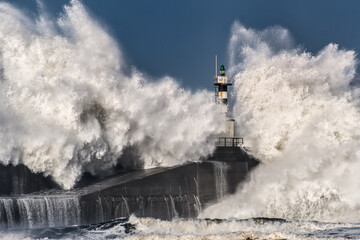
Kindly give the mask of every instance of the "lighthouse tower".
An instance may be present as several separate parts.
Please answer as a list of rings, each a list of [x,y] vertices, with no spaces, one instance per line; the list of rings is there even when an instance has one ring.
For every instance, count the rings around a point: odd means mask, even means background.
[[[224,65],[221,65],[220,70],[220,76],[217,75],[217,57],[216,60],[216,69],[214,79],[215,98],[215,102],[218,104],[221,109],[221,111],[226,117],[225,127],[225,131],[219,135],[217,146],[232,147],[237,147],[243,144],[243,139],[235,136],[235,120],[231,118],[231,117],[228,111],[228,93],[227,95],[228,86],[231,86],[233,83],[233,77],[229,76],[226,76],[226,73]]]
[[[228,117],[229,117],[228,110],[228,97],[227,90],[228,86],[232,86],[233,78],[229,76],[226,76],[225,72],[225,68],[224,65],[221,65],[220,70],[220,76],[215,76],[214,78],[215,98],[216,103],[220,105],[222,112]]]

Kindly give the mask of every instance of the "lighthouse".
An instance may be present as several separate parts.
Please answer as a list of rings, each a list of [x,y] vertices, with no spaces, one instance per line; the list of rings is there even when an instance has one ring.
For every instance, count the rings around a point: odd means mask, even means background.
[[[221,65],[219,73],[221,74],[217,76],[217,58],[215,58],[215,74],[214,78],[215,100],[216,104],[220,107],[222,114],[226,115],[225,127],[225,131],[220,134],[217,142],[217,146],[232,147],[237,147],[243,144],[243,139],[235,136],[235,121],[230,115],[228,111],[228,87],[233,84],[233,76],[226,76],[225,66]]]
[[[227,92],[228,86],[232,86],[233,78],[229,76],[226,76],[225,68],[224,65],[221,65],[220,70],[220,76],[215,76],[214,78],[215,98],[216,103],[219,104],[220,107],[222,111],[226,116],[227,117],[229,117],[228,108],[228,96]]]

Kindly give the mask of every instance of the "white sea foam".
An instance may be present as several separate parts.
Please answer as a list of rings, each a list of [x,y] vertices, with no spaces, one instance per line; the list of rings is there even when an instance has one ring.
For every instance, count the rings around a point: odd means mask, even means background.
[[[291,222],[280,220],[254,219],[244,220],[222,220],[178,219],[170,221],[165,221],[149,218],[138,218],[131,216],[128,222],[134,225],[133,235],[123,235],[124,239],[318,239],[330,237],[327,233],[332,232],[334,237],[342,238],[347,235],[342,233],[342,231],[347,232],[352,236],[356,236],[355,232],[351,233],[350,228],[355,228],[359,225],[354,224],[336,223],[338,224],[311,222]],[[113,230],[108,230],[114,235],[116,235]]]
[[[229,50],[231,70],[236,79],[235,88],[236,102],[234,108],[234,115],[237,121],[239,134],[243,137],[255,156],[265,163],[253,173],[249,182],[243,185],[236,195],[221,203],[208,208],[201,216],[226,218],[230,217],[245,218],[261,216],[291,219],[307,219],[329,221],[358,221],[360,217],[360,202],[358,174],[360,170],[360,115],[358,105],[358,88],[349,86],[354,79],[356,66],[355,52],[341,49],[335,44],[330,44],[314,55],[300,48],[292,47],[292,40],[287,30],[279,27],[259,31],[248,29],[236,22],[233,27]]]
[[[199,157],[210,153],[213,149],[212,137],[222,130],[222,121],[212,101],[212,93],[205,91],[191,92],[181,88],[174,79],[167,77],[154,81],[148,81],[146,76],[125,63],[118,45],[99,23],[90,16],[80,2],[73,0],[66,6],[58,19],[51,20],[42,6],[38,18],[34,20],[16,8],[6,3],[0,3],[0,159],[3,164],[14,164],[23,163],[34,172],[41,172],[52,177],[65,189],[71,188],[85,170],[94,173],[108,169],[115,165],[120,157],[121,164],[133,167],[149,167],[179,164],[189,161],[197,161]],[[139,158],[129,160],[121,159],[123,152],[129,146]]]
[[[105,223],[97,226],[93,225],[88,228],[48,229],[44,230],[38,229],[32,231],[0,232],[0,239],[46,239],[54,237],[64,239],[88,239],[92,240],[108,238],[115,239],[188,239],[207,239],[211,240],[228,239],[330,239],[357,239],[360,235],[358,224],[340,223],[330,223],[291,221],[264,219],[232,220],[212,220],[190,219],[178,219],[170,221],[166,221],[150,218],[139,218],[131,216],[129,220],[125,222],[111,223]]]

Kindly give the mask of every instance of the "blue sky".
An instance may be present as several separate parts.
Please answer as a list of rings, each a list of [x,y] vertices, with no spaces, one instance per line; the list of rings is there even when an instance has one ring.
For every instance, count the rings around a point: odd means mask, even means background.
[[[212,77],[214,73],[214,55],[217,54],[219,58],[219,63],[227,64],[227,49],[230,33],[230,29],[234,21],[238,21],[248,28],[263,29],[270,26],[278,25],[288,29],[292,35],[296,44],[311,52],[315,53],[331,42],[340,44],[340,48],[350,49],[360,52],[360,33],[358,25],[360,21],[360,1],[354,0],[337,1],[329,0],[193,0],[109,0],[105,1],[95,0],[81,1],[91,13],[114,37],[122,48],[128,63],[154,77],[169,75],[176,78],[184,88],[197,90],[205,88],[212,89]],[[36,15],[36,0],[14,0],[9,2],[26,11],[31,15]],[[63,5],[69,2],[64,0],[44,1],[51,15],[55,16],[62,11]]]

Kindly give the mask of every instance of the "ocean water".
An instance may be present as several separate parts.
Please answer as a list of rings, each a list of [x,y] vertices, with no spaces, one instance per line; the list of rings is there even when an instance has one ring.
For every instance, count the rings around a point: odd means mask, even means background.
[[[85,239],[154,239],[195,239],[210,240],[215,239],[219,240],[226,239],[307,239],[360,239],[360,224],[352,223],[329,223],[310,221],[289,221],[282,219],[259,218],[249,219],[233,219],[229,220],[213,219],[175,219],[171,221],[165,221],[148,218],[139,218],[132,216],[130,218],[118,219],[108,222],[84,226],[76,226],[61,228],[43,228],[27,230],[8,230],[0,232],[0,239]]]
[[[235,82],[230,109],[237,125],[237,135],[244,137],[246,146],[263,164],[252,173],[248,181],[241,185],[233,196],[226,196],[220,191],[217,196],[221,201],[202,210],[198,219],[164,221],[133,216],[104,223],[86,226],[56,227],[55,219],[50,213],[45,220],[27,206],[28,200],[19,198],[18,203],[29,218],[25,220],[32,229],[14,227],[9,217],[10,228],[0,232],[0,239],[220,239],[360,239],[360,200],[358,174],[360,170],[360,90],[357,83],[357,54],[331,42],[315,55],[294,44],[289,30],[279,27],[271,27],[261,30],[247,28],[235,21],[232,29],[229,47],[229,74],[234,76]],[[99,174],[119,163],[127,167],[142,167],[171,166],[198,160],[214,151],[214,138],[222,129],[224,120],[213,100],[213,93],[206,90],[195,92],[185,90],[172,78],[153,79],[132,66],[128,66],[122,53],[115,40],[106,32],[104,27],[89,15],[81,2],[74,0],[65,6],[63,11],[55,20],[47,16],[46,7],[39,2],[39,15],[34,18],[7,3],[0,2],[0,162],[5,165],[22,163],[34,172],[50,176],[64,189],[71,189],[84,172]],[[44,212],[48,209],[61,212],[75,199],[45,199],[31,202]],[[7,198],[1,202],[8,216],[13,214]],[[130,146],[137,158],[123,158],[123,153]],[[74,211],[74,216],[68,215],[63,224],[70,225],[79,213]],[[218,171],[216,184],[221,189],[223,172]],[[33,219],[43,220],[45,226],[31,226]]]

